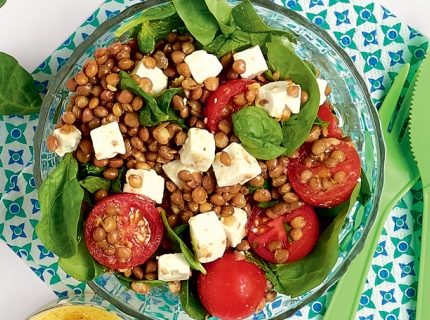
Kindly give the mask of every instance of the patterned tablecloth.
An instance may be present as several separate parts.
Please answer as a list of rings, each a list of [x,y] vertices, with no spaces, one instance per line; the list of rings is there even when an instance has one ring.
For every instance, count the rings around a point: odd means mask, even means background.
[[[275,0],[277,4],[293,9],[328,32],[352,58],[365,80],[375,105],[379,106],[398,71],[404,63],[411,63],[410,81],[428,48],[429,40],[417,31],[401,21],[393,14],[383,7],[368,0]],[[33,229],[41,217],[33,175],[33,139],[38,120],[38,114],[28,116],[0,117],[0,176],[3,188],[0,187],[0,238],[60,297],[86,290],[86,285],[69,277],[59,268],[54,255],[41,244]],[[419,181],[396,206],[387,221],[378,245],[361,299],[357,316],[359,320],[383,319],[388,320],[402,319],[400,320],[415,319],[417,279],[420,253],[422,205],[421,185]],[[100,23],[140,0],[107,0],[104,4],[49,57],[33,72],[36,85],[42,96],[46,93],[49,82],[54,74],[59,70],[79,43],[85,39]],[[291,319],[321,319],[331,298],[331,290],[326,294],[296,313]]]

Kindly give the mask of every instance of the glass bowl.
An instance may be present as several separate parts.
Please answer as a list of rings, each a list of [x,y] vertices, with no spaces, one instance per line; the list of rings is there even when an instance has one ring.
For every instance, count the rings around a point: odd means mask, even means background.
[[[257,12],[269,26],[280,29],[290,30],[297,34],[296,52],[303,58],[312,62],[321,72],[323,78],[327,80],[332,89],[330,98],[345,133],[350,136],[357,146],[361,159],[363,170],[369,181],[372,195],[366,206],[360,208],[357,203],[349,213],[342,227],[339,239],[340,245],[340,253],[337,263],[322,284],[299,297],[293,298],[279,294],[274,303],[269,303],[256,317],[260,319],[285,319],[307,304],[318,298],[343,275],[354,257],[362,250],[368,233],[378,212],[378,200],[382,189],[385,148],[377,113],[365,84],[350,58],[327,33],[298,14],[288,9],[264,0],[252,1]],[[35,179],[37,187],[56,166],[60,159],[47,149],[46,142],[48,135],[52,133],[59,114],[65,109],[68,93],[65,82],[81,70],[83,64],[99,47],[106,46],[115,41],[126,41],[125,37],[115,38],[114,31],[123,23],[139,14],[143,10],[169,1],[147,1],[132,6],[102,24],[82,43],[75,50],[68,61],[51,82],[40,112],[40,118],[35,137]],[[115,276],[104,274],[88,284],[95,292],[128,314],[140,319],[188,319],[186,313],[181,309],[178,296],[171,294],[167,288],[156,288],[147,295],[136,294],[122,286]],[[233,7],[240,2],[228,0]]]

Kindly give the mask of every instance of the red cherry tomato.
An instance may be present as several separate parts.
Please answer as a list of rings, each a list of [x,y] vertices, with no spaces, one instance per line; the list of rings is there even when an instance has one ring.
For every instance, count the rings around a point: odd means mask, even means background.
[[[330,138],[342,139],[343,135],[341,130],[338,125],[335,115],[333,114],[329,108],[328,104],[326,102],[320,106],[318,112],[318,117],[322,120],[326,122],[330,122],[327,128],[328,129],[328,133],[327,137]]]
[[[262,270],[252,263],[245,260],[236,261],[233,252],[226,252],[224,256],[210,263],[205,264],[206,275],[200,274],[198,280],[198,290],[200,299],[207,311],[216,317],[225,320],[237,320],[246,318],[252,315],[256,311],[266,292],[266,278]]]
[[[340,204],[346,201],[350,196],[360,177],[361,169],[360,159],[356,148],[348,142],[331,138],[332,143],[329,150],[323,154],[324,156],[323,161],[314,159],[312,164],[309,168],[305,163],[309,161],[308,157],[311,153],[311,144],[305,144],[299,150],[299,157],[296,159],[291,159],[288,169],[288,177],[295,192],[306,202],[314,206],[321,207],[332,207]],[[342,154],[345,158],[341,161],[332,161],[335,154]],[[306,179],[302,178],[307,175]]]
[[[274,263],[280,263],[275,257],[274,243],[278,243],[282,244],[282,249],[288,250],[288,258],[284,263],[292,262],[302,258],[311,252],[315,245],[319,236],[319,223],[318,218],[313,208],[309,204],[305,204],[297,209],[273,219],[266,215],[266,210],[258,207],[254,207],[247,224],[248,234],[248,240],[252,248],[264,259]],[[292,240],[295,236],[298,240]],[[271,245],[274,240],[275,242]]]
[[[247,86],[255,82],[254,80],[236,79],[227,82],[219,86],[210,96],[207,102],[206,106],[204,110],[204,114],[207,119],[206,127],[211,133],[215,133],[219,131],[218,125],[220,121],[224,119],[222,114],[224,108],[232,97],[240,93],[247,91]]]
[[[99,263],[110,268],[117,269],[127,269],[143,263],[156,251],[161,241],[163,233],[163,223],[158,211],[151,201],[136,194],[129,194],[124,193],[110,196],[97,203],[92,210],[89,215],[85,225],[85,240],[90,253]]]

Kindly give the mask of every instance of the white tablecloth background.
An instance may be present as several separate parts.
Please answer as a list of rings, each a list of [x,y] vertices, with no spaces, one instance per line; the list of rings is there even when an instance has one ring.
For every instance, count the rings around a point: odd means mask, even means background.
[[[72,33],[102,4],[105,0],[36,0],[8,0],[4,7],[0,8],[0,51],[5,52],[15,57],[24,68],[31,72],[48,56]],[[56,299],[56,295],[42,282],[6,244],[0,241],[0,319],[11,320],[22,320],[31,313],[45,304]],[[384,6],[401,19],[425,35],[430,37],[430,23],[428,15],[430,4],[427,0],[379,0],[378,2]],[[5,209],[0,207],[0,214]]]

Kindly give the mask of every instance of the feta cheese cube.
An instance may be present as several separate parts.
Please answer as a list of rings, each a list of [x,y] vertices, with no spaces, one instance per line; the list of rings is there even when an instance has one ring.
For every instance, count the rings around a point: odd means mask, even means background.
[[[318,78],[317,81],[319,89],[320,95],[320,100],[319,105],[321,106],[325,101],[327,97],[325,94],[325,92],[328,82],[326,80]]]
[[[239,60],[244,60],[246,67],[246,71],[240,75],[242,76],[240,77],[249,79],[253,78],[269,69],[268,68],[266,61],[260,48],[258,45],[255,46],[237,53],[233,54],[234,61]]]
[[[179,150],[180,160],[184,165],[191,167],[199,171],[204,172],[208,170],[212,164],[214,160],[215,156],[215,140],[213,135],[208,131],[204,129],[195,128],[191,128],[188,132],[188,136],[182,148]]]
[[[172,254],[165,254],[158,257],[158,279],[166,282],[175,281],[187,280],[190,276],[190,266],[182,253],[176,253]]]
[[[199,171],[191,167],[185,165],[179,160],[175,160],[163,165],[162,168],[167,176],[179,189],[183,189],[183,183],[178,177],[178,173],[183,170],[186,170],[192,173]]]
[[[216,178],[219,187],[230,186],[238,184],[243,184],[261,173],[261,169],[256,158],[249,154],[242,146],[242,145],[234,142],[222,150],[230,155],[231,161],[231,165],[227,166],[221,163],[220,158],[221,153],[217,153],[213,164],[212,164]]]
[[[222,65],[216,56],[212,54],[210,54],[203,50],[197,50],[185,57],[184,61],[187,64],[194,79],[197,83],[202,84],[207,78],[212,77],[216,77],[223,69]]]
[[[145,67],[142,60],[137,63],[131,74],[135,74],[142,78],[144,77],[149,78],[152,82],[152,90],[148,93],[153,96],[158,96],[167,88],[168,82],[168,77],[164,73],[162,69],[155,67],[152,69]]]
[[[158,175],[153,169],[149,170],[137,169],[129,169],[126,174],[126,182],[123,188],[123,192],[139,194],[145,196],[149,198],[157,203],[161,203],[162,201],[164,190],[164,178]],[[131,187],[129,183],[129,179],[131,175],[139,176],[142,180],[142,186],[138,188]]]
[[[223,256],[226,246],[226,235],[222,226],[222,225],[214,211],[208,211],[210,212],[201,213],[194,216],[189,219],[190,232],[192,244],[198,260],[200,263],[205,263],[213,261]]]
[[[120,131],[118,123],[116,121],[103,125],[90,131],[90,134],[94,149],[96,159],[99,160],[112,158],[118,154],[125,154],[126,151],[123,137]]]
[[[262,86],[257,90],[256,97],[256,105],[262,107],[267,111],[269,115],[275,118],[283,118],[285,107],[288,107],[291,112],[292,113],[296,114],[300,112],[301,98],[301,88],[299,85],[286,82],[287,81],[278,81],[274,82],[271,82]],[[295,95],[288,95],[288,88],[293,86],[297,87]]]
[[[227,244],[232,247],[236,247],[247,234],[246,229],[247,217],[247,213],[243,210],[239,208],[234,207],[234,215],[227,217],[221,217],[220,221],[223,227],[227,237]]]
[[[54,130],[53,134],[57,140],[58,146],[55,150],[59,157],[63,157],[67,153],[72,152],[76,150],[80,142],[81,138],[81,134],[80,130],[73,125],[65,125],[62,127]]]

